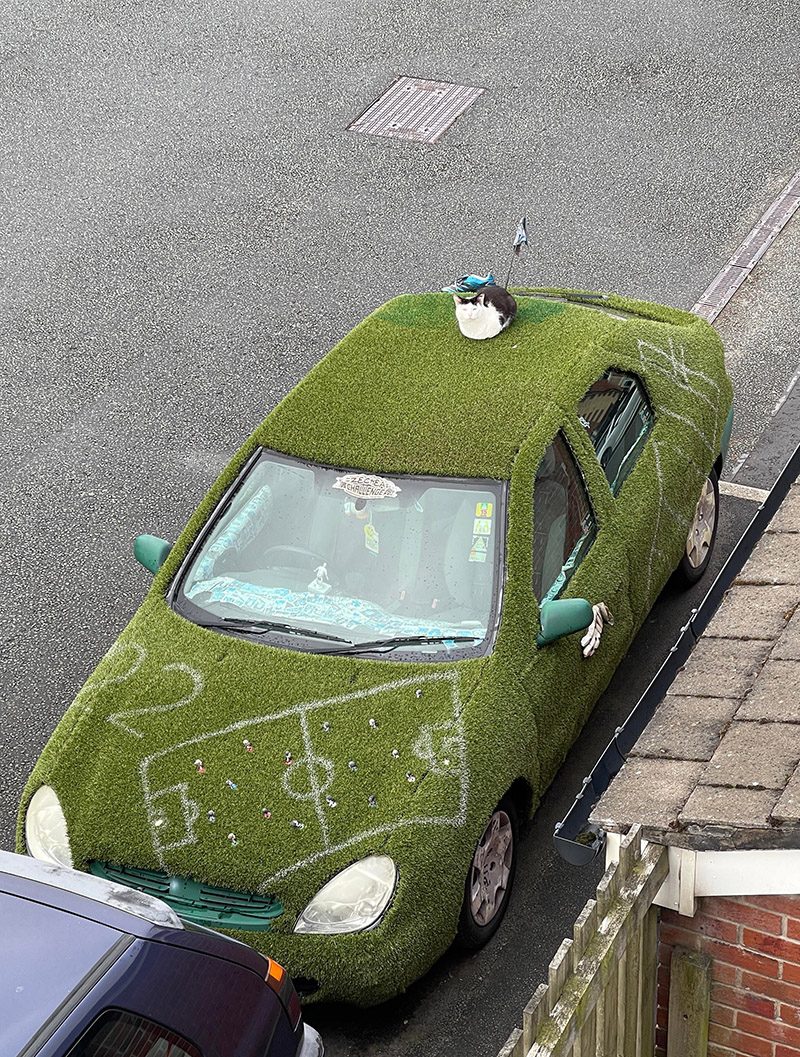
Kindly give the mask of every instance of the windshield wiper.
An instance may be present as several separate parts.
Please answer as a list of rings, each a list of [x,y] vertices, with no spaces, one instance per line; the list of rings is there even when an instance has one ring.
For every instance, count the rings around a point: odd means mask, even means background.
[[[227,617],[223,617],[221,622],[205,623],[200,626],[207,628],[224,630],[230,627],[255,634],[262,634],[272,631],[277,631],[286,633],[319,638],[337,642],[350,643],[348,639],[311,629],[298,628],[290,624],[267,620]]]
[[[346,648],[321,651],[325,653],[340,654],[376,650],[389,651],[402,646],[421,645],[433,643],[476,641],[482,637],[474,635],[460,636],[433,636],[417,635],[396,638],[375,640],[352,643]]]

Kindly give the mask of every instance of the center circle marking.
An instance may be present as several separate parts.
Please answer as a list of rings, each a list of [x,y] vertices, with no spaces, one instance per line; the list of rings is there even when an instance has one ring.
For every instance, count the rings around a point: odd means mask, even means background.
[[[287,794],[295,799],[303,801],[310,800],[315,800],[317,796],[324,795],[330,787],[334,773],[334,765],[332,761],[323,757],[313,756],[299,758],[291,766],[286,768],[283,778],[283,787]],[[302,774],[306,774],[302,784],[306,786],[306,791],[299,791],[295,787]],[[317,789],[316,796],[313,790],[316,782]]]

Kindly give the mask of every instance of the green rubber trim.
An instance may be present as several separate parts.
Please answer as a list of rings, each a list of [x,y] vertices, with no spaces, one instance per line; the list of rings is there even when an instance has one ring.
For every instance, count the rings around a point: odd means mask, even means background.
[[[284,907],[275,897],[240,892],[205,884],[186,877],[170,876],[163,872],[129,867],[118,867],[95,860],[90,863],[89,869],[92,874],[154,896],[166,903],[183,919],[199,925],[256,931],[268,931],[273,921],[282,915]]]

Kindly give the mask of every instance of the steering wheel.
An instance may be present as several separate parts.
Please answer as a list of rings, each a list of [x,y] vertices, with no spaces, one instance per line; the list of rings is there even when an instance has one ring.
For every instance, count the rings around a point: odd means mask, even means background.
[[[306,569],[306,561],[309,560],[317,566],[327,563],[323,556],[303,547],[291,545],[277,545],[269,548],[262,555],[263,560],[268,565],[302,569]],[[284,557],[283,561],[274,561],[279,556]]]

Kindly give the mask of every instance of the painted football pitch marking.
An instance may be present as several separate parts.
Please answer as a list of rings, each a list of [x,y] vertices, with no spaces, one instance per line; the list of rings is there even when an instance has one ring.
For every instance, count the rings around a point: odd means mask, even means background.
[[[311,854],[274,872],[262,882],[262,889],[305,866],[365,840],[410,825],[462,826],[466,823],[469,786],[465,736],[458,689],[459,677],[456,672],[436,672],[426,676],[401,679],[345,694],[301,703],[268,715],[252,716],[164,747],[140,759],[138,766],[148,824],[155,854],[163,869],[167,870],[166,853],[197,842],[196,824],[201,814],[201,807],[190,795],[189,782],[183,781],[159,788],[152,788],[149,771],[155,762],[171,753],[225,736],[244,728],[251,728],[294,716],[299,722],[305,752],[282,777],[283,786],[288,795],[300,801],[312,801],[320,826],[322,846]],[[325,814],[325,796],[335,776],[337,764],[315,750],[307,716],[322,709],[330,710],[382,694],[437,683],[449,684],[453,712],[450,721],[422,724],[411,748],[414,755],[427,764],[427,772],[434,774],[453,774],[459,781],[457,810],[451,815],[422,815],[398,819],[362,831],[339,843],[332,843]],[[162,667],[164,671],[182,671],[189,675],[193,683],[192,691],[178,701],[114,713],[106,720],[134,737],[143,738],[142,732],[120,720],[177,709],[194,701],[204,689],[203,675],[186,665],[178,663]],[[184,833],[172,841],[162,839],[164,805],[172,795],[178,798]],[[148,652],[139,644],[131,641],[113,652],[129,647],[137,653],[135,663],[123,674],[94,684],[86,689],[127,681],[141,669]],[[310,791],[299,791],[292,787],[299,768],[307,771]],[[442,734],[441,752],[437,753],[433,743],[435,733]]]

